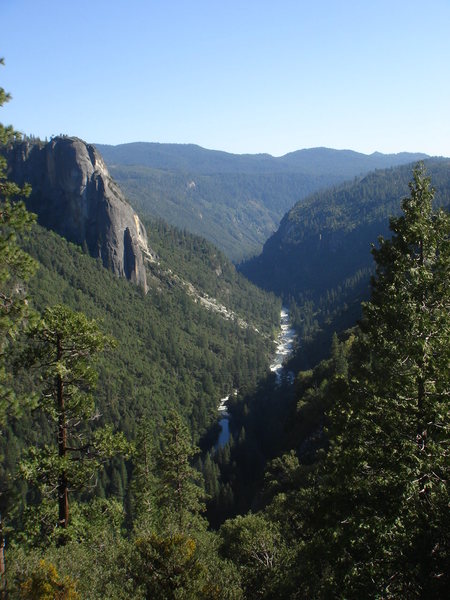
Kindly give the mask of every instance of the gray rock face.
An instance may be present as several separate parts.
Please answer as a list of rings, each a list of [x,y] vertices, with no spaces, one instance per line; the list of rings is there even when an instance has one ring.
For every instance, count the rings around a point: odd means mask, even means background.
[[[118,275],[126,278],[148,290],[144,260],[155,258],[148,246],[146,231],[139,218],[125,199],[119,187],[112,179],[101,156],[94,147],[77,138],[67,137],[57,137],[44,145],[25,142],[17,145],[8,152],[9,176],[20,185],[29,181],[33,190],[28,203],[29,209],[38,214],[39,222],[44,226],[55,231],[70,241],[87,248],[91,256],[100,258],[105,266]]]

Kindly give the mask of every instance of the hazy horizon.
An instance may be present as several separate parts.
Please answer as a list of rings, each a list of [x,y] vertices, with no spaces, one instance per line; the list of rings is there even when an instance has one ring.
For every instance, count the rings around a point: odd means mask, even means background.
[[[98,143],[114,145],[142,140],[159,143],[192,144],[236,154],[268,154],[278,157],[297,150],[320,147],[347,149],[366,154],[380,153],[421,152],[434,156],[450,156],[450,82],[448,76],[450,2],[433,0],[425,6],[418,0],[369,3],[327,0],[315,3],[293,0],[218,3],[210,0],[190,0],[115,2],[80,0],[76,5],[55,0],[38,3],[28,0],[2,0],[0,10],[3,26],[0,54],[6,61],[0,72],[0,84],[14,99],[2,109],[1,121],[12,125],[20,131],[43,138],[63,133]]]

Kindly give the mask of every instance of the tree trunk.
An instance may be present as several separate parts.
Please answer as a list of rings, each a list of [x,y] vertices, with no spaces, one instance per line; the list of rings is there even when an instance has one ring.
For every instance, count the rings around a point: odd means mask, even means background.
[[[60,458],[65,458],[67,450],[67,426],[65,417],[64,394],[64,387],[62,377],[57,374],[57,393],[58,419],[58,452]],[[62,471],[59,476],[58,485],[58,497],[59,515],[58,526],[61,528],[67,528],[69,515],[68,490],[68,484],[66,472]],[[61,360],[62,356],[62,345],[59,336],[57,339],[57,361]]]

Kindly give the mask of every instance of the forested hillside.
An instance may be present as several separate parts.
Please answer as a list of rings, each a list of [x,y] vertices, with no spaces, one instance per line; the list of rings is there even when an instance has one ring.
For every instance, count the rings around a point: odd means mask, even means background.
[[[81,550],[79,566],[89,557],[79,542],[95,539],[103,545],[110,534],[122,546],[121,526],[133,527],[147,513],[148,489],[162,494],[153,508],[157,511],[161,537],[152,542],[165,544],[166,527],[178,526],[179,535],[173,550],[192,554],[191,513],[201,511],[203,494],[200,475],[188,462],[195,451],[192,441],[201,441],[207,448],[213,445],[217,434],[217,408],[220,397],[234,389],[252,388],[267,371],[275,331],[279,322],[280,301],[260,291],[238,274],[227,258],[204,240],[161,223],[150,224],[152,253],[146,252],[147,284],[145,288],[120,277],[104,266],[101,256],[94,260],[87,250],[34,223],[36,217],[24,210],[30,187],[7,180],[5,155],[22,140],[13,129],[0,126],[0,194],[0,299],[0,369],[1,385],[0,408],[2,465],[0,475],[0,594],[24,598],[58,590],[60,597],[79,598],[74,578],[60,580],[55,564],[47,561],[55,548],[54,561],[61,566],[59,548]],[[82,594],[106,597],[134,596],[145,582],[129,585],[109,583],[97,574]],[[5,570],[4,536],[7,531],[12,559]],[[199,516],[195,529],[208,538],[205,520]],[[50,202],[43,197],[36,208],[46,210]],[[215,575],[206,586],[216,594]],[[156,470],[152,475],[145,469],[149,459]],[[9,99],[0,87],[0,104]],[[72,180],[81,174],[72,164]],[[25,572],[36,569],[30,579]],[[222,570],[217,556],[217,574]],[[62,143],[74,141],[61,137]]]
[[[48,358],[51,345],[59,348],[53,329],[62,334],[68,362],[43,362],[42,397],[29,398],[34,371],[22,372],[15,390],[29,397],[18,414],[9,414],[5,434],[31,442],[27,449],[9,444],[3,449],[10,462],[4,476],[2,503],[7,509],[9,531],[7,592],[11,598],[97,598],[287,599],[358,598],[444,598],[448,583],[448,405],[450,345],[449,250],[449,212],[432,210],[433,192],[423,171],[417,168],[400,216],[391,220],[392,239],[380,239],[374,254],[376,272],[360,325],[333,342],[331,358],[296,376],[295,387],[268,380],[252,394],[242,372],[242,391],[235,399],[234,415],[249,427],[222,451],[204,454],[200,461],[185,421],[173,410],[159,421],[157,413],[171,393],[171,384],[146,398],[151,410],[148,414],[138,400],[151,385],[143,370],[138,374],[135,362],[154,351],[153,336],[160,352],[155,363],[176,379],[205,386],[184,362],[183,341],[198,332],[194,320],[204,314],[203,326],[221,318],[220,338],[239,343],[238,364],[245,364],[253,336],[262,337],[239,322],[230,322],[206,308],[192,288],[200,285],[204,268],[211,270],[208,292],[225,299],[234,280],[248,297],[247,285],[208,243],[162,224],[150,229],[161,260],[152,266],[149,294],[114,276],[76,247],[43,230],[25,246],[43,265],[30,291],[38,307],[56,298],[103,319],[100,326],[119,340],[119,359],[111,347],[98,364],[101,386],[109,390],[99,425],[126,421],[119,409],[125,396],[133,399],[128,417],[137,442],[131,447],[114,429],[96,428],[94,442],[86,442],[89,431],[85,429],[74,461],[55,456],[42,442],[56,437],[45,418],[53,415],[46,391],[58,398],[59,382],[83,381],[90,388],[80,344],[83,339],[102,346],[109,343],[90,322],[60,307],[45,311],[44,319],[30,324],[32,357]],[[219,490],[219,505],[242,512],[213,531],[204,516],[205,503]],[[113,456],[110,484],[102,475],[97,481],[100,498],[93,499],[86,477],[91,471],[82,460],[97,464]],[[59,490],[68,476],[82,491],[70,493],[70,517],[61,519],[61,500],[50,485],[56,468]],[[267,305],[259,298],[254,325],[269,327],[268,316],[280,307],[274,300]],[[247,490],[245,477],[269,457],[263,485]],[[218,340],[209,328],[204,347],[196,337],[198,367]],[[26,365],[16,341],[5,367]],[[127,389],[118,394],[112,382],[125,376],[131,371]],[[30,484],[25,511],[18,499],[25,480]],[[195,401],[190,404],[173,402],[180,413],[188,414]],[[193,282],[188,294],[182,280],[191,272]],[[135,340],[121,334],[131,323]],[[153,317],[151,332],[143,315]],[[200,431],[192,409],[191,424]],[[205,481],[193,465],[195,456]],[[60,319],[77,329],[61,327]],[[214,358],[206,366],[214,373]],[[12,474],[17,492],[10,488]],[[235,310],[242,306],[237,294]]]
[[[23,243],[23,248],[39,262],[37,275],[29,283],[29,291],[34,309],[42,311],[47,307],[62,303],[99,321],[102,331],[114,337],[118,345],[99,362],[99,381],[95,404],[103,422],[112,424],[130,439],[135,438],[139,419],[150,419],[156,428],[165,410],[173,407],[189,421],[191,431],[197,441],[212,426],[216,430],[218,400],[235,388],[254,385],[267,370],[273,335],[279,319],[279,302],[258,290],[237,273],[229,261],[207,242],[167,226],[155,224],[150,236],[160,258],[149,271],[149,290],[146,295],[137,287],[115,276],[77,247],[35,224],[32,235]],[[14,472],[23,446],[37,441],[31,414],[10,425],[1,441],[4,452],[3,477]],[[123,495],[127,484],[127,475],[123,465],[117,464],[115,469],[101,476],[96,493]],[[43,426],[44,439],[49,434]]]
[[[116,146],[97,145],[114,177],[118,182],[135,208],[144,216],[159,217],[171,223],[207,238],[220,248],[235,262],[260,252],[264,242],[276,229],[282,217],[295,203],[313,192],[377,168],[406,163],[426,156],[419,154],[384,155],[377,153],[371,155],[321,148],[297,151],[278,158],[267,155],[236,155],[206,149],[192,145],[135,143]]]
[[[110,172],[120,184],[129,200],[139,213],[148,217],[157,217],[209,239],[235,262],[259,252],[265,240],[276,228],[282,215],[302,196],[327,185],[329,179],[323,176],[313,177],[309,175],[280,173],[259,175],[240,173],[199,174],[195,172],[164,171],[141,165],[119,165],[109,164]]]
[[[103,322],[103,329],[118,340],[119,348],[109,358],[109,372],[100,388],[101,394],[120,402],[122,411],[140,412],[133,404],[137,401],[144,413],[153,414],[163,405],[181,408],[184,414],[193,418],[194,431],[202,431],[215,415],[216,406],[221,394],[239,383],[241,377],[257,379],[256,372],[264,372],[271,347],[270,341],[279,318],[279,303],[250,284],[238,274],[228,260],[207,242],[163,225],[154,228],[150,225],[150,237],[159,255],[159,261],[149,266],[149,290],[147,294],[115,276],[76,247],[55,234],[37,226],[23,247],[40,262],[38,274],[29,284],[30,294],[37,309],[62,302]],[[213,307],[209,308],[199,300],[206,297],[229,309],[229,319]]]
[[[31,187],[8,178],[6,157],[22,138],[12,127],[0,126],[0,598],[16,600],[183,600],[324,600],[329,598],[444,599],[449,587],[449,521],[448,465],[450,370],[450,184],[448,160],[428,162],[436,192],[424,165],[376,172],[309,198],[293,207],[259,259],[252,260],[256,280],[283,295],[302,333],[299,346],[314,368],[276,375],[267,370],[282,299],[251,284],[216,247],[206,240],[154,218],[146,229],[118,191],[114,195],[129,217],[110,220],[116,227],[107,245],[111,260],[104,260],[100,242],[74,244],[36,223],[36,216],[25,210]],[[66,160],[62,187],[50,186],[46,207],[69,208],[82,234],[113,201],[104,191],[111,183],[104,162],[80,140],[61,136],[47,147],[51,153],[58,144],[79,145],[87,171]],[[231,436],[223,447],[217,444],[218,401],[227,394]],[[146,278],[126,278],[137,254],[129,254],[132,232],[137,234]],[[388,237],[380,236],[372,249],[373,267],[366,261],[364,247],[385,229],[391,211]],[[361,310],[358,301],[370,272],[373,276]],[[113,270],[112,259],[123,255],[125,268]],[[44,181],[57,180],[58,160]],[[323,343],[319,352],[313,352],[317,334]],[[10,98],[0,87],[0,106]],[[35,205],[45,209],[45,193]]]
[[[424,153],[414,153],[384,154],[377,152],[367,155],[349,150],[339,150],[328,148],[314,148],[295,151],[280,157],[275,157],[268,154],[231,154],[226,152],[206,149],[193,144],[166,144],[142,142],[115,145],[95,144],[108,164],[141,165],[169,171],[194,172],[202,174],[233,173],[248,173],[255,174],[293,172],[317,175],[330,175],[349,178],[361,172],[408,163],[426,158]]]
[[[399,213],[400,202],[407,192],[412,166],[406,165],[392,169],[376,171],[356,180],[319,192],[296,204],[284,217],[277,232],[267,241],[261,255],[244,263],[240,267],[243,273],[260,286],[281,296],[291,304],[292,314],[303,343],[318,336],[321,340],[317,354],[312,348],[308,348],[310,365],[320,356],[324,357],[329,348],[333,331],[341,331],[353,324],[360,315],[360,302],[368,297],[369,281],[372,271],[371,244],[375,243],[379,235],[386,235],[389,215]],[[450,206],[450,164],[448,160],[434,159],[426,162],[437,191],[435,201],[437,206]],[[325,336],[320,335],[323,330],[327,332]]]
[[[334,338],[331,357],[312,370],[300,373],[296,382],[297,403],[288,425],[292,451],[272,462],[266,477],[267,509],[263,512],[272,541],[280,543],[277,561],[286,578],[274,579],[268,574],[267,590],[272,584],[282,598],[445,598],[448,585],[448,536],[450,529],[448,514],[448,466],[450,358],[450,220],[448,211],[432,209],[434,194],[424,170],[415,169],[408,196],[403,199],[401,215],[390,220],[390,238],[379,240],[373,252],[375,270],[369,301],[363,305],[363,316],[359,326],[341,340]]]

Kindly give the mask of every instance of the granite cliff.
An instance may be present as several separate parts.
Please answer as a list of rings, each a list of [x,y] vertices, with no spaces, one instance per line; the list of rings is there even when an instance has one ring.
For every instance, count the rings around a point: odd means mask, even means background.
[[[146,231],[138,216],[126,201],[120,189],[111,177],[99,152],[92,146],[77,138],[60,136],[45,144],[26,141],[17,144],[8,150],[9,177],[20,185],[27,181],[32,187],[32,193],[27,203],[30,210],[37,213],[39,222],[47,228],[53,230],[70,241],[85,247],[91,256],[101,259],[104,265],[118,275],[126,278],[147,290],[145,260],[155,258],[148,245]]]

